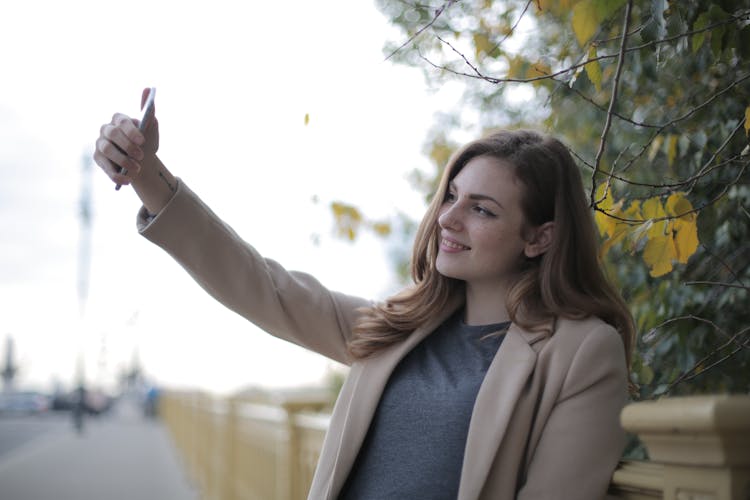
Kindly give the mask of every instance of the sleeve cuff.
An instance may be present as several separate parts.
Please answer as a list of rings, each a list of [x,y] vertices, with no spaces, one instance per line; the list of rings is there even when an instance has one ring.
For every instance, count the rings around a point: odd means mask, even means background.
[[[169,201],[157,214],[153,214],[148,211],[145,206],[142,206],[138,212],[136,220],[136,225],[139,233],[143,233],[148,228],[150,224],[158,219],[162,213],[168,210],[173,201],[183,189],[183,182],[178,178],[175,179],[176,185],[176,189]]]

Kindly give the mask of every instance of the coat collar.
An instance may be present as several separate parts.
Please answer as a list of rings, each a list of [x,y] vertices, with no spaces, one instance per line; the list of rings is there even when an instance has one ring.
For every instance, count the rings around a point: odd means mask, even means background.
[[[348,408],[339,444],[331,484],[332,493],[340,491],[352,467],[366,435],[384,389],[392,373],[398,364],[413,348],[459,308],[463,305],[463,298],[455,298],[450,300],[446,307],[430,321],[416,330],[403,341],[389,348],[370,360],[352,365],[348,378],[352,378],[355,385],[353,392],[367,395],[357,398],[357,408]]]
[[[459,499],[478,498],[500,447],[517,404],[528,379],[533,372],[536,363],[537,355],[532,345],[548,336],[546,332],[527,332],[514,323],[510,327],[480,387],[473,410],[468,433],[458,495]]]

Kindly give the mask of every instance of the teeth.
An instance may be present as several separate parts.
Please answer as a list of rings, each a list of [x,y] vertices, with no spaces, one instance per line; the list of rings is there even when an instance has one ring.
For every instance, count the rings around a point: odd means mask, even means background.
[[[441,243],[447,247],[455,249],[468,249],[469,247],[444,239],[443,239]]]

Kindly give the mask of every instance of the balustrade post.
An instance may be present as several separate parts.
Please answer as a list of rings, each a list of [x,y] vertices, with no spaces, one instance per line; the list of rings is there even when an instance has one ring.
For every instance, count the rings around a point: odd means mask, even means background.
[[[238,494],[236,485],[237,481],[238,465],[238,450],[237,442],[238,438],[237,425],[237,411],[238,401],[234,396],[227,399],[227,412],[225,418],[225,427],[224,444],[223,449],[225,454],[224,469],[222,472],[221,485],[221,498],[227,500],[240,500]]]
[[[750,395],[718,395],[707,396],[677,397],[631,404],[624,409],[621,416],[622,425],[627,431],[637,434],[647,448],[652,466],[659,467],[659,473],[650,478],[661,489],[665,500],[750,500]],[[627,473],[627,465],[617,473]]]

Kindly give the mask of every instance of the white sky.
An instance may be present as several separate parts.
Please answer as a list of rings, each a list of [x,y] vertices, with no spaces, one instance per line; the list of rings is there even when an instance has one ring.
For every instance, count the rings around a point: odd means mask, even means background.
[[[3,48],[0,88],[0,326],[1,354],[7,334],[13,337],[21,369],[19,385],[49,389],[53,380],[71,383],[78,354],[84,355],[87,381],[109,383],[137,352],[147,374],[164,385],[196,387],[224,394],[249,385],[286,386],[319,381],[332,363],[265,335],[209,298],[165,253],[136,234],[135,215],[140,203],[129,188],[118,192],[96,166],[93,175],[93,223],[90,291],[84,314],[80,315],[76,289],[79,232],[78,209],[83,157],[90,157],[100,127],[116,111],[136,113],[143,86],[157,86],[157,112],[161,128],[160,157],[248,241],[287,267],[311,272],[329,287],[377,299],[393,291],[394,282],[385,244],[369,236],[354,245],[335,239],[328,203],[337,199],[358,204],[371,216],[384,216],[400,210],[420,218],[423,204],[404,177],[414,167],[428,168],[421,149],[434,112],[456,103],[456,92],[429,93],[418,71],[383,62],[382,43],[394,33],[370,0],[251,2],[216,0],[211,2],[135,0],[129,2],[29,0],[0,6],[0,44]]]

